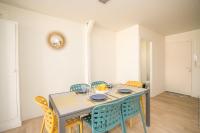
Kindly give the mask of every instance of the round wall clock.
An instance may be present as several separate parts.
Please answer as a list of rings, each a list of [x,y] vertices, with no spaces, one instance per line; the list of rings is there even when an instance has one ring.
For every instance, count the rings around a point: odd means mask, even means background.
[[[64,35],[59,32],[53,32],[49,34],[48,37],[48,42],[51,47],[57,49],[63,48],[65,44],[65,37],[63,36]]]

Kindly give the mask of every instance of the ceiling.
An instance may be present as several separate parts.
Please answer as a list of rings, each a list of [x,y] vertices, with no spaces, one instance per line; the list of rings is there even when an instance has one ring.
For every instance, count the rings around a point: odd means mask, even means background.
[[[12,5],[18,7],[35,11],[49,15],[63,18],[81,22],[91,19],[95,20],[97,24],[106,28],[116,31],[123,29],[135,24],[140,24],[148,28],[158,32],[164,35],[168,35],[192,30],[200,28],[200,0],[111,0],[106,4],[99,3],[98,0],[0,0],[0,2]]]

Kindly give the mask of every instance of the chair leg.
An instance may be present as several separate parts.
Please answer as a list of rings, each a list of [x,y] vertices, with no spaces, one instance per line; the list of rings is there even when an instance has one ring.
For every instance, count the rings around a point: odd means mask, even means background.
[[[72,127],[70,125],[68,128],[68,132],[71,133],[72,133]]]
[[[121,125],[122,133],[126,133],[126,127],[124,119],[122,117],[121,121]]]
[[[144,115],[140,107],[140,114],[143,126],[144,130],[144,133],[147,133],[146,124],[145,120],[144,119]]]
[[[79,133],[83,133],[83,122],[81,121],[79,125]]]
[[[133,118],[130,118],[129,120],[129,124],[128,122],[130,128],[134,127],[133,126]]]
[[[41,128],[40,131],[40,133],[43,133],[45,121],[43,117]]]
[[[142,110],[143,114],[145,114],[144,109],[143,98],[144,97],[140,96],[140,103]]]

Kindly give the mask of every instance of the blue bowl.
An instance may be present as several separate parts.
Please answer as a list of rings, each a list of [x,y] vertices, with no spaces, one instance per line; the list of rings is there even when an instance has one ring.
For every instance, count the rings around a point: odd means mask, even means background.
[[[90,97],[91,100],[99,101],[106,100],[107,96],[103,94],[95,94],[91,96]]]
[[[131,93],[134,92],[130,89],[119,89],[118,92],[121,93],[128,93],[126,94]]]

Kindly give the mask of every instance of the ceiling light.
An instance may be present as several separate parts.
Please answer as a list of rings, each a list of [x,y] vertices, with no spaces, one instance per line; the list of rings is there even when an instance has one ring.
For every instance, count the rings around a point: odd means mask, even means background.
[[[100,0],[98,1],[104,4],[105,4],[110,0]]]

